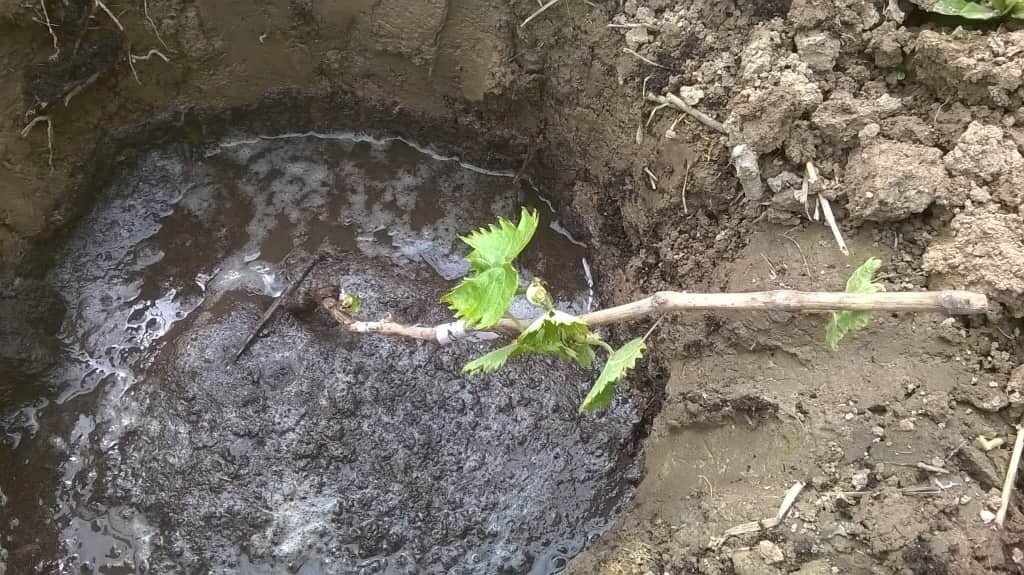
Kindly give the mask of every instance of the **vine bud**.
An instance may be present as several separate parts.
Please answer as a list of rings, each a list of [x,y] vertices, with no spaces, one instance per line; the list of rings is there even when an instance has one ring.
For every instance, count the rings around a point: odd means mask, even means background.
[[[534,277],[526,291],[526,296],[528,301],[535,306],[546,307],[549,305],[550,301],[549,295],[546,289],[543,285],[540,279]]]

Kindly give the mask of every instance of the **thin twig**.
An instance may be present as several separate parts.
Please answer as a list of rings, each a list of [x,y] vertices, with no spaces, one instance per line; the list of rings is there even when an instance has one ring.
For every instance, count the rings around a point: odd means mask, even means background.
[[[58,38],[55,32],[54,27],[48,15],[45,0],[40,0],[40,3],[46,26],[52,39],[54,53],[49,58],[50,61],[56,61],[60,54],[60,50],[58,42]]]
[[[996,515],[995,522],[998,527],[1002,528],[1004,524],[1020,461],[1022,453],[1024,450],[1024,426],[1017,424],[1016,429],[1017,433],[1011,458],[1002,488],[1000,507]]]
[[[123,26],[118,19],[106,5],[100,0],[94,0],[94,4],[105,12],[115,24],[121,32],[124,32],[125,30]]]
[[[543,13],[550,8],[560,0],[551,0],[543,5],[536,11],[528,17],[521,23],[520,28],[524,27],[531,21]]]
[[[729,130],[721,123],[702,112],[685,103],[685,102],[673,94],[668,94],[664,96],[660,96],[649,92],[646,96],[647,100],[661,104],[666,104],[689,115],[707,127],[726,135],[730,135]]]
[[[643,62],[649,65],[659,68],[667,70],[671,70],[671,68],[658,63],[645,57],[633,50],[629,48],[624,47],[623,50],[624,53],[629,54],[637,58]]]
[[[263,315],[253,331],[249,335],[234,357],[234,361],[237,362],[241,355],[247,350],[258,335],[262,330],[270,321],[283,302],[292,294],[299,284],[301,284],[311,271],[319,259],[318,255],[314,255],[311,260],[302,271],[286,288],[275,300]]]
[[[162,38],[159,31],[157,26],[151,16],[149,12],[148,5],[148,0],[143,0],[144,12],[145,17],[153,29],[155,35],[158,40],[165,50],[170,51],[169,47],[167,45]]]
[[[53,134],[54,134],[52,121],[48,115],[40,115],[35,117],[24,127],[20,133],[22,138],[26,138],[37,123],[46,122],[47,126],[47,137],[48,159],[48,163],[51,173],[53,170],[53,159],[54,155],[53,150]]]

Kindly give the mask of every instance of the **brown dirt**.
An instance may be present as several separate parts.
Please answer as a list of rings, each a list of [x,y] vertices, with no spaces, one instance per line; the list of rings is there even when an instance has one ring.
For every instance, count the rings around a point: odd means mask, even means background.
[[[629,0],[618,6],[563,1],[524,29],[518,27],[537,3],[384,0],[328,3],[298,0],[261,2],[152,0],[148,4],[172,62],[136,61],[140,84],[132,78],[125,55],[161,47],[137,3],[113,7],[125,27],[124,43],[110,42],[112,23],[100,13],[82,37],[89,65],[44,66],[53,44],[32,3],[0,1],[0,240],[5,275],[39,276],[53,242],[87,206],[92,179],[114,170],[113,143],[156,134],[129,129],[155,117],[180,119],[174,133],[202,141],[236,131],[230,110],[301,93],[295,115],[312,127],[330,119],[329,104],[351,98],[374,102],[377,110],[446,118],[510,142],[503,156],[527,155],[529,170],[548,178],[565,221],[592,244],[608,275],[597,280],[607,302],[623,302],[653,290],[839,289],[852,268],[869,255],[879,256],[890,291],[953,286],[985,290],[997,301],[989,317],[947,321],[934,317],[884,316],[833,354],[823,346],[823,318],[780,314],[703,314],[666,320],[653,340],[654,358],[627,393],[645,394],[659,411],[646,447],[646,475],[625,518],[570,566],[576,573],[1021,573],[1023,518],[1017,498],[1005,530],[995,531],[980,519],[1008,464],[1006,447],[985,453],[972,446],[981,433],[1012,440],[1013,427],[1023,412],[1019,304],[1024,284],[1024,248],[1020,234],[1020,181],[1022,32],[999,28],[956,32],[912,11],[902,27],[869,0],[724,3],[696,0]],[[886,222],[842,226],[853,256],[841,256],[826,228],[808,221],[786,184],[760,204],[743,199],[721,137],[684,116],[667,139],[676,115],[661,110],[637,142],[637,127],[651,111],[639,98],[644,79],[650,91],[696,87],[705,93],[698,107],[718,117],[758,149],[765,177],[799,183],[804,161],[816,162],[843,223],[862,207]],[[708,546],[729,527],[773,516],[786,489],[798,480],[808,484],[782,527]],[[18,134],[40,102],[47,103],[55,134],[53,170],[48,165],[44,125],[23,139]],[[883,205],[843,182],[848,169],[866,186],[905,182]],[[68,53],[80,11],[58,12],[63,50]],[[612,21],[650,24],[648,34],[607,28]],[[627,46],[673,70],[651,68],[621,49]],[[950,470],[939,477],[913,467],[920,461]],[[59,97],[98,73],[65,107]],[[980,150],[990,162],[973,170],[967,161]],[[279,131],[295,130],[294,118],[280,118]],[[652,191],[645,168],[659,179]]]

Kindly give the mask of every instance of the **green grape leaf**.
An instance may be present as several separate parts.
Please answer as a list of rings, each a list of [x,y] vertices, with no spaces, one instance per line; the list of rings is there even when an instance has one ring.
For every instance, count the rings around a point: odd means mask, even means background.
[[[608,407],[611,403],[615,392],[616,383],[624,377],[635,365],[636,361],[642,357],[646,347],[644,340],[640,337],[629,341],[609,356],[604,368],[580,407],[580,412],[588,412]]]
[[[478,273],[493,267],[503,266],[512,262],[525,248],[532,238],[538,226],[539,219],[536,211],[531,211],[523,207],[518,226],[503,218],[499,218],[498,223],[479,229],[460,239],[474,249],[466,258],[473,270]]]
[[[491,326],[499,321],[512,301],[518,286],[518,274],[510,263],[490,268],[464,279],[451,291],[440,300],[447,304],[457,318],[465,321],[468,328],[483,329]]]
[[[593,348],[588,343],[580,343],[569,346],[575,355],[574,359],[578,365],[585,368],[589,368],[593,365],[595,358],[595,354]]]
[[[1000,17],[1004,12],[979,3],[967,0],[938,0],[927,9],[931,12],[945,15],[961,17],[966,19],[981,20],[987,20]],[[1009,8],[1014,8],[1011,4]]]
[[[490,373],[502,367],[508,360],[516,355],[519,347],[517,341],[508,345],[503,346],[473,360],[463,367],[462,373],[469,375],[481,373]]]
[[[551,311],[534,320],[519,336],[513,343],[493,351],[472,361],[463,368],[463,374],[488,373],[496,369],[512,358],[527,354],[544,354],[553,355],[565,361],[572,361],[584,367],[590,367],[594,360],[594,353],[587,341],[591,334],[589,326],[574,316],[560,311]]]
[[[518,341],[523,353],[547,354],[554,355],[562,360],[576,362],[583,367],[593,363],[593,353],[585,343],[591,332],[587,324],[572,315],[559,311],[551,311],[538,318],[519,336]],[[587,347],[588,351],[583,351],[580,347]]]
[[[871,312],[865,311],[841,311],[839,312],[832,312],[830,320],[826,328],[826,344],[832,351],[836,351],[841,340],[848,334],[864,328],[870,323]],[[869,258],[853,272],[847,282],[846,293],[873,293],[884,291],[884,285],[874,281],[874,276],[882,264],[878,258]]]

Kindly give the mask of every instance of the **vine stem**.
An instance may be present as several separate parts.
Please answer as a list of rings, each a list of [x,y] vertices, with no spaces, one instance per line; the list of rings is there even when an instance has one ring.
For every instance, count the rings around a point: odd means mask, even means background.
[[[947,291],[858,293],[834,292],[805,292],[789,290],[734,293],[690,293],[662,291],[636,301],[584,314],[578,318],[591,327],[595,327],[636,320],[653,315],[708,310],[785,311],[805,313],[822,313],[834,311],[885,311],[889,312],[942,313],[949,315],[968,315],[985,313],[988,309],[987,297],[980,293],[956,290]],[[475,332],[488,332],[514,337],[523,330],[523,323],[506,318],[486,330],[469,329],[461,322],[431,326],[404,325],[387,319],[382,321],[358,321],[339,307],[336,298],[323,296],[319,303],[348,331],[359,333],[374,333],[406,337],[444,344],[464,338]]]

